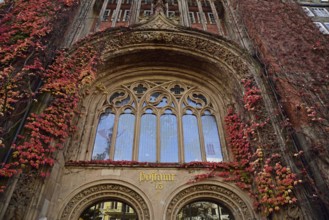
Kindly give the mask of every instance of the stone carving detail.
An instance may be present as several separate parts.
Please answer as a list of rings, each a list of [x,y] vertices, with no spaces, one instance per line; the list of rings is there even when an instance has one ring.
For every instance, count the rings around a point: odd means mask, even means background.
[[[126,48],[132,45],[144,44],[146,43],[164,45],[168,47],[179,47],[190,52],[194,51],[200,54],[204,54],[210,57],[226,64],[232,71],[241,76],[250,76],[250,64],[247,64],[246,58],[241,54],[237,54],[233,47],[231,48],[230,43],[223,40],[222,44],[208,36],[204,36],[200,34],[183,33],[183,31],[157,30],[134,30],[124,33],[119,33],[111,35],[104,35],[109,37],[106,41],[106,46],[104,52],[105,56],[112,56],[117,51],[124,47]],[[143,28],[154,28],[159,24],[156,18],[153,21],[142,26],[136,27],[136,29]],[[165,26],[163,28],[168,29]]]
[[[179,192],[171,201],[168,206],[166,213],[166,219],[175,219],[175,217],[182,207],[190,202],[199,198],[212,198],[217,199],[226,206],[231,209],[237,219],[253,219],[252,209],[251,211],[245,202],[235,193],[221,186],[204,184],[203,185],[192,186]]]
[[[289,220],[302,220],[304,219],[303,215],[304,216],[302,212],[301,211],[300,207],[296,205],[289,205],[286,212],[286,217],[285,215],[284,219]]]
[[[132,205],[138,215],[139,219],[149,220],[150,216],[148,207],[144,199],[136,192],[128,187],[116,184],[101,184],[94,186],[90,187],[82,191],[77,194],[67,203],[61,216],[59,219],[64,220],[74,219],[78,219],[80,215],[87,206],[92,204],[94,200],[97,201],[111,197],[112,198],[119,198],[123,200]]]
[[[175,24],[171,22],[174,22],[170,20],[162,13],[164,12],[161,12],[157,14],[149,19],[150,20],[141,19],[141,25],[136,27],[136,29],[162,29],[177,30],[178,28],[179,27]]]
[[[24,214],[33,201],[35,197],[36,193],[40,189],[42,182],[39,178],[36,178],[27,174],[21,174],[19,177],[18,181],[10,201],[10,203],[6,211],[5,215],[7,220],[22,220],[25,218]]]
[[[302,220],[307,219],[303,213],[302,213],[301,209],[298,205],[294,204],[291,204],[285,207],[281,208],[279,212],[272,213],[271,220],[282,220],[280,219],[289,220]]]

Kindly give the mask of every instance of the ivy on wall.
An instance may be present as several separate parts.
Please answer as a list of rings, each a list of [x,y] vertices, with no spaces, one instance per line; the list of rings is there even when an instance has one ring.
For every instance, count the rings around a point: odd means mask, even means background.
[[[243,99],[244,109],[253,119],[246,122],[231,108],[225,118],[225,127],[227,140],[234,157],[233,162],[192,162],[183,164],[169,163],[171,164],[141,162],[133,161],[116,161],[108,160],[96,161],[69,161],[66,165],[73,166],[111,166],[134,167],[172,167],[188,169],[191,168],[208,170],[207,172],[194,176],[190,183],[204,180],[209,178],[220,177],[224,181],[232,182],[242,189],[248,192],[254,200],[255,209],[266,216],[275,211],[279,211],[284,205],[296,203],[297,200],[293,193],[295,186],[302,181],[291,170],[291,169],[283,164],[282,159],[279,153],[272,153],[278,146],[273,146],[273,142],[270,138],[269,142],[259,134],[263,133],[268,134],[266,127],[271,127],[268,116],[263,106],[261,93],[251,80],[247,79],[241,81],[245,89]],[[296,152],[297,156],[301,156],[302,152]]]
[[[329,133],[329,98],[328,94],[329,78],[329,36],[322,34],[296,2],[279,0],[235,0],[236,11],[245,27],[249,37],[253,43],[259,58],[264,65],[265,75],[275,91],[279,105],[279,112],[283,112],[284,121],[281,128],[286,128],[287,134],[297,134],[300,143],[299,147],[304,153],[303,160],[295,160],[295,164],[305,176],[308,184],[309,197],[320,199],[329,210],[328,190],[319,190],[319,187],[328,189],[329,185],[328,164],[329,151],[327,141]],[[314,173],[318,173],[316,179]]]
[[[53,153],[60,148],[74,127],[72,123],[81,96],[80,89],[92,82],[95,77],[95,67],[99,60],[99,50],[91,45],[77,48],[70,54],[64,51],[58,53],[52,64],[48,65],[54,54],[48,59],[44,58],[45,52],[54,49],[49,43],[48,37],[59,29],[58,22],[77,1],[18,0],[8,2],[1,6],[0,42],[0,122],[2,127],[0,145],[4,145],[3,136],[16,126],[8,126],[8,121],[16,122],[17,106],[27,106],[26,103],[37,102],[37,97],[48,97],[47,106],[38,113],[30,114],[25,125],[25,129],[17,144],[12,146],[12,160],[2,165],[0,171],[0,177],[9,177],[22,171],[40,170],[39,175],[46,176],[41,168],[54,165]],[[324,135],[329,132],[327,121],[328,98],[325,91],[329,76],[329,67],[324,58],[329,56],[329,45],[324,36],[315,40],[316,29],[296,5],[275,0],[267,1],[245,0],[236,2],[247,27],[249,35],[259,50],[271,78],[275,82],[289,116],[291,125],[299,127],[309,123],[317,123],[317,127]],[[267,215],[283,206],[297,201],[292,191],[300,181],[290,169],[282,163],[281,156],[270,141],[264,141],[269,119],[263,108],[261,92],[250,79],[242,80],[245,90],[243,100],[245,111],[252,117],[247,121],[230,108],[225,119],[228,141],[236,162],[208,163],[196,162],[180,165],[184,168],[203,167],[209,169],[207,173],[195,176],[194,182],[213,177],[220,177],[227,181],[233,182],[242,189],[249,191],[254,198],[256,209]],[[72,165],[108,164],[128,166],[143,166],[154,165],[135,162],[114,161],[70,161]],[[41,87],[34,86],[37,80],[43,81]],[[301,26],[306,27],[304,34],[300,34]],[[296,110],[301,114],[298,119],[294,114]],[[292,33],[292,37],[287,37],[286,32]],[[298,158],[302,152],[294,152]],[[24,112],[25,108],[19,110]]]
[[[94,48],[87,46],[78,49],[72,54],[68,54],[64,51],[60,52],[52,65],[48,65],[55,55],[56,44],[51,37],[61,30],[65,25],[65,20],[72,11],[72,6],[78,2],[74,0],[51,1],[43,0],[33,0],[29,1],[19,0],[17,1],[9,1],[1,5],[0,38],[0,67],[0,120],[1,126],[0,135],[0,143],[4,150],[8,152],[8,148],[4,148],[5,141],[4,137],[11,136],[11,130],[17,129],[16,124],[20,122],[22,116],[21,112],[25,112],[31,102],[38,102],[36,97],[50,97],[46,108],[39,108],[40,113],[30,115],[25,123],[25,129],[18,143],[11,146],[12,152],[11,160],[1,164],[0,177],[9,177],[22,171],[30,172],[45,166],[52,166],[54,162],[52,156],[54,151],[59,148],[72,129],[72,120],[79,98],[79,91],[81,87],[91,82],[94,77],[94,68],[98,59]],[[35,86],[38,81],[42,82],[41,87]],[[40,172],[41,177],[46,174]],[[4,185],[0,188],[3,192]]]

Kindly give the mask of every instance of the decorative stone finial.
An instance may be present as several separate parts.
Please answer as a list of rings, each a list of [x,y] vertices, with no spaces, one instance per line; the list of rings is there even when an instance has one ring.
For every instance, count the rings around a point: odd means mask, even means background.
[[[165,13],[165,0],[154,0],[154,14]]]

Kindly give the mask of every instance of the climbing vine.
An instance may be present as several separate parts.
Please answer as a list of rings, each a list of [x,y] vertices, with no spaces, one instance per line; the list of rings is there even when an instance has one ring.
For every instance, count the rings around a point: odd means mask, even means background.
[[[54,51],[59,44],[56,38],[66,24],[66,20],[72,11],[72,6],[76,4],[77,0],[65,0],[57,1],[37,0],[27,1],[19,0],[17,1],[9,1],[1,5],[0,38],[0,123],[0,145],[5,152],[12,152],[11,159],[3,162],[0,169],[0,177],[9,177],[22,171],[41,170],[38,172],[41,176],[45,175],[40,168],[53,165],[54,161],[52,157],[55,150],[59,149],[72,128],[72,118],[79,99],[79,89],[92,81],[94,74],[93,68],[97,61],[96,51],[91,47],[78,48],[72,55],[61,51],[53,64],[49,65],[55,55]],[[26,112],[33,102],[40,111],[30,114],[25,125],[25,129],[18,142],[13,144],[10,151],[4,144],[10,145],[10,141],[4,139],[13,135],[12,130],[17,129],[17,125],[22,119],[22,113]],[[45,110],[43,104],[38,105],[38,100],[48,100]],[[5,186],[1,186],[2,192]]]
[[[272,141],[267,141],[262,137],[262,133],[270,134],[266,129],[268,125],[269,119],[263,108],[262,97],[259,89],[255,86],[251,80],[247,79],[242,81],[245,90],[243,100],[245,111],[250,113],[252,118],[246,122],[231,108],[225,118],[226,128],[226,137],[234,157],[235,162],[211,163],[207,163],[211,172],[195,176],[194,181],[199,181],[206,178],[215,177],[220,177],[227,181],[233,182],[240,188],[249,192],[255,200],[254,205],[256,209],[260,211],[266,216],[274,211],[278,211],[283,205],[295,203],[297,200],[293,193],[294,188],[301,180],[298,179],[296,174],[292,173],[291,169],[284,165],[279,153],[276,153],[276,147]],[[187,167],[194,166],[195,162],[187,165]]]
[[[329,153],[327,139],[329,132],[329,98],[328,94],[329,70],[329,64],[327,59],[329,55],[329,36],[322,34],[296,2],[277,0],[265,0],[261,2],[254,0],[234,0],[236,11],[245,27],[248,36],[253,43],[259,60],[264,64],[265,75],[274,91],[278,104],[278,111],[283,119],[282,128],[286,129],[286,134],[291,135],[293,140],[298,136],[300,145],[296,144],[297,150],[305,152],[296,159],[290,157],[304,174],[305,177],[320,173],[322,177],[314,181],[308,181],[304,185],[308,184],[307,191],[309,197],[315,197],[321,200],[325,206],[329,207],[328,194],[318,188],[326,185],[327,190],[329,186],[327,169]],[[305,178],[306,181],[312,178]]]
[[[233,182],[240,188],[248,192],[254,199],[254,208],[266,216],[273,212],[281,209],[284,205],[296,203],[297,200],[293,193],[295,187],[301,180],[284,164],[280,155],[275,148],[272,140],[267,141],[262,140],[260,133],[264,133],[268,136],[267,126],[270,126],[268,117],[264,112],[262,98],[260,91],[251,80],[246,79],[242,81],[244,89],[244,94],[243,98],[244,110],[252,116],[256,116],[246,122],[231,107],[225,119],[226,127],[226,137],[234,158],[231,162],[193,162],[180,164],[176,163],[153,163],[133,161],[92,160],[90,161],[69,161],[66,165],[73,166],[105,166],[138,167],[171,167],[187,169],[191,168],[195,169],[208,170],[208,171],[194,176],[190,181],[191,183],[204,180],[210,178],[222,178],[223,181]],[[296,156],[300,156],[303,152],[295,152]]]
[[[92,82],[95,77],[95,68],[99,60],[99,52],[97,48],[87,44],[69,53],[63,51],[58,53],[55,60],[54,52],[58,45],[49,37],[62,28],[62,24],[76,0],[49,1],[45,0],[17,0],[1,5],[0,39],[0,146],[4,147],[6,143],[5,137],[13,135],[11,130],[16,128],[22,114],[31,105],[39,106],[40,111],[30,114],[25,124],[24,131],[17,142],[11,146],[12,152],[11,160],[1,164],[0,177],[10,177],[22,171],[37,171],[42,176],[48,175],[42,168],[54,165],[53,155],[55,151],[62,148],[64,142],[73,128],[73,120],[81,96],[80,89]],[[326,59],[329,55],[329,42],[327,37],[319,34],[317,29],[297,5],[276,0],[264,1],[260,4],[258,0],[236,0],[236,5],[247,28],[249,36],[254,43],[267,72],[267,76],[274,85],[288,118],[286,124],[302,130],[305,125],[313,124],[310,140],[314,152],[327,152],[325,141],[329,131],[328,115],[329,99],[327,95],[329,72],[329,64]],[[260,91],[251,80],[245,78],[242,82],[245,90],[243,99],[244,109],[250,116],[248,120],[235,112],[233,108],[228,110],[228,114],[225,119],[228,142],[233,154],[234,162],[211,163],[195,162],[179,165],[183,168],[204,167],[210,171],[196,176],[192,181],[199,181],[207,178],[218,177],[234,183],[242,189],[249,191],[255,200],[255,207],[265,215],[278,210],[283,206],[298,201],[292,192],[300,180],[282,160],[277,145],[265,140],[264,134],[269,125],[269,118],[264,112]],[[83,161],[71,162],[67,164],[87,165],[92,164],[111,164],[117,166],[158,166],[154,164],[120,161]],[[47,100],[46,107],[38,103],[41,100]],[[292,152],[298,157],[302,156],[302,151]]]

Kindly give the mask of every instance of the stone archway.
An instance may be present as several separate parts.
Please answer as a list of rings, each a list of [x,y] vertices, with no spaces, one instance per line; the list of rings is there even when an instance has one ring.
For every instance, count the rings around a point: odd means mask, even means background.
[[[225,187],[217,185],[211,184],[200,184],[198,185],[194,185],[184,189],[179,192],[172,198],[167,207],[165,217],[166,220],[174,220],[181,208],[191,202],[201,200],[212,200],[217,201],[221,203],[231,210],[236,220],[241,220],[254,219],[254,215],[250,205],[235,192]]]
[[[135,191],[125,186],[117,184],[112,184],[100,184],[93,186],[87,188],[79,192],[73,196],[65,206],[58,219],[63,220],[73,220],[78,219],[83,210],[93,203],[106,199],[118,199],[126,202],[134,208],[138,216],[138,219],[146,220],[150,220],[151,218],[148,205],[141,195],[140,195]]]
[[[138,76],[149,79],[156,76],[163,76],[169,78],[182,79],[192,81],[199,78],[201,84],[212,85],[213,90],[211,94],[217,94],[218,99],[223,99],[222,106],[227,106],[237,102],[236,97],[238,95],[242,96],[243,90],[240,79],[257,77],[258,66],[254,60],[244,51],[232,42],[219,36],[215,36],[201,32],[189,30],[176,26],[161,26],[165,29],[160,29],[151,22],[146,25],[131,28],[111,29],[105,31],[91,36],[88,40],[101,49],[101,54],[102,64],[98,67],[96,79],[90,87],[81,92],[84,96],[84,101],[82,105],[83,111],[88,113],[79,120],[79,127],[89,128],[97,123],[94,113],[99,113],[97,107],[101,104],[102,96],[106,90],[114,85],[134,79]],[[75,136],[83,138],[73,138],[68,151],[71,160],[89,160],[92,156],[85,152],[91,152],[90,146],[94,145],[88,141],[95,139],[90,131],[81,129]],[[84,40],[75,46],[83,46]],[[223,108],[221,113],[222,117],[225,113]],[[99,88],[104,88],[101,93]],[[74,54],[74,48],[70,51]]]

